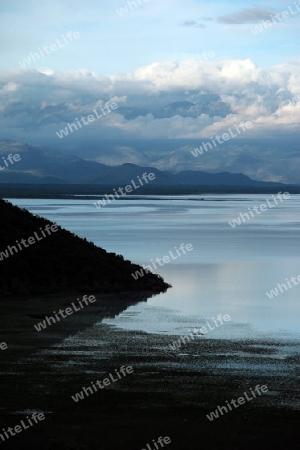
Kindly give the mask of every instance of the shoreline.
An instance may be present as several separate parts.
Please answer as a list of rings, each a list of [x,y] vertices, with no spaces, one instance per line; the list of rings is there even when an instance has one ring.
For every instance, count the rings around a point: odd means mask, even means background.
[[[71,184],[67,185],[55,184],[41,184],[37,185],[31,184],[8,184],[2,183],[0,186],[0,197],[3,199],[11,199],[15,198],[26,199],[80,199],[82,200],[87,199],[92,200],[92,196],[97,197],[112,193],[116,185],[96,184]],[[232,186],[194,185],[168,186],[142,186],[138,195],[145,196],[170,196],[174,197],[188,195],[201,195],[216,194],[220,195],[259,194],[265,195],[270,194],[276,194],[280,190],[285,190],[292,194],[300,194],[300,186],[296,185],[275,183],[271,186]],[[135,195],[129,194],[122,200],[134,200]]]
[[[34,330],[32,335],[28,330],[36,318],[24,301],[22,306],[19,301],[10,315],[18,313],[13,322],[1,320],[1,340],[16,339],[10,351],[1,352],[0,395],[2,399],[0,414],[2,428],[8,427],[29,410],[45,413],[46,420],[27,432],[10,440],[9,445],[11,449],[35,445],[41,450],[60,449],[98,450],[104,448],[139,450],[158,436],[168,436],[172,439],[169,449],[194,448],[195,444],[200,442],[213,448],[252,448],[253,444],[286,443],[299,436],[298,427],[300,400],[298,385],[298,370],[300,359],[300,342],[288,342],[259,340],[227,341],[208,338],[190,343],[178,351],[172,351],[167,345],[177,336],[149,334],[144,332],[123,330],[102,323],[101,318],[113,316],[135,301],[144,301],[145,296],[128,293],[117,296],[110,294],[78,313],[40,333]],[[70,397],[86,386],[123,366],[133,366],[133,374],[75,404]],[[259,384],[269,386],[268,393],[211,422],[206,417],[210,412]],[[289,349],[284,359],[278,357],[281,350],[288,345]],[[38,313],[43,313],[49,306],[46,301]],[[51,308],[55,307],[52,297]]]

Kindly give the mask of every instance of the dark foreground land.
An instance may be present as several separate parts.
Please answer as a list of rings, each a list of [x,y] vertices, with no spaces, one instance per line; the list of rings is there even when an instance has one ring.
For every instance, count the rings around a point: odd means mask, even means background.
[[[130,291],[134,292],[148,291],[159,293],[164,291],[170,286],[158,275],[148,272],[136,280],[132,277],[132,273],[143,268],[126,260],[123,256],[110,253],[86,240],[41,217],[35,216],[25,209],[20,208],[0,199],[0,302],[2,297],[31,297],[35,295],[52,294],[59,292],[81,292],[85,293],[89,290],[105,293]]]
[[[169,436],[172,442],[163,448],[181,450],[199,448],[222,449],[245,449],[288,448],[300,440],[299,343],[270,341],[223,341],[200,338],[175,351],[168,346],[176,337],[120,330],[100,323],[102,318],[115,315],[134,302],[145,300],[148,294],[93,295],[98,299],[96,303],[40,332],[32,326],[57,307],[74,302],[74,296],[26,300],[8,300],[1,303],[0,340],[8,343],[8,349],[0,352],[1,369],[0,376],[0,429],[12,427],[34,411],[44,411],[45,420],[2,443],[3,449],[76,450],[150,450],[147,446],[159,437]],[[210,422],[205,416],[229,400],[238,398],[258,384],[269,386],[267,393]],[[133,367],[133,373],[76,403],[70,397],[97,380],[101,380],[123,365]]]

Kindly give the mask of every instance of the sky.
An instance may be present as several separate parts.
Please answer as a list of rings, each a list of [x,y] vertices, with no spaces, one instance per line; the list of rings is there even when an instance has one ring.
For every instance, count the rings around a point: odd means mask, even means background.
[[[253,122],[251,137],[265,135],[275,130],[287,134],[298,130],[300,119],[300,45],[299,41],[300,21],[300,1],[278,0],[261,3],[249,1],[210,2],[199,0],[111,0],[107,2],[96,0],[0,0],[0,42],[1,50],[0,83],[0,138],[45,142],[53,141],[53,145],[62,143],[56,133],[77,117],[85,115],[109,101],[117,102],[118,108],[106,117],[80,131],[82,136],[87,132],[96,139],[114,137],[192,139],[208,137],[244,120]],[[219,101],[214,114],[205,113],[199,108],[205,96],[213,96]],[[182,116],[177,108],[169,108],[170,103],[189,101],[196,107],[188,108]],[[225,104],[229,112],[224,116],[221,111]],[[170,109],[162,115],[156,112],[165,108]],[[132,111],[127,116],[123,108]],[[195,108],[200,110],[199,115],[195,115]]]
[[[258,4],[246,1],[212,2],[197,0],[136,0],[137,8],[132,1],[131,7],[123,0],[111,0],[107,2],[96,0],[50,0],[1,0],[0,8],[2,69],[20,68],[19,62],[38,49],[55,42],[70,31],[77,31],[81,37],[71,45],[66,46],[50,54],[41,61],[32,62],[31,67],[36,69],[45,67],[60,71],[87,69],[101,74],[124,73],[132,71],[141,66],[172,60],[180,61],[186,58],[197,58],[204,51],[212,51],[220,58],[251,59],[261,67],[281,64],[288,61],[299,60],[299,49],[300,11],[284,21],[280,22],[256,36],[251,31],[254,25],[276,12],[282,12],[290,6],[297,10],[294,1],[275,1]],[[115,11],[127,5],[129,11],[121,16]]]

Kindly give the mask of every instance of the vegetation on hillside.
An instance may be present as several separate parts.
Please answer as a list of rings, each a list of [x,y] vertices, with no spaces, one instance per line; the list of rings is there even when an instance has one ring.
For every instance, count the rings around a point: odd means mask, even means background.
[[[161,292],[166,290],[169,286],[159,275],[148,273],[135,281],[131,274],[142,268],[126,260],[121,256],[114,253],[109,253],[93,244],[58,226],[58,231],[52,233],[34,244],[22,249],[6,258],[2,256],[0,263],[0,296],[13,295],[24,296],[72,291],[89,292],[105,292],[142,291]],[[0,199],[0,254],[6,250],[8,246],[16,246],[16,241],[26,240],[36,232],[41,238],[40,228],[44,230],[47,224],[53,225],[53,223],[43,218],[32,215],[29,211],[20,208]]]

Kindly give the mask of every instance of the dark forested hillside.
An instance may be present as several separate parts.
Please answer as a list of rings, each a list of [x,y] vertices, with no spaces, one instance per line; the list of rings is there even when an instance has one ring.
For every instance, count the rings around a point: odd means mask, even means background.
[[[60,227],[45,219],[36,216],[5,201],[0,200],[0,295],[13,295],[23,296],[61,292],[83,291],[104,292],[142,291],[162,292],[170,286],[159,276],[149,273],[135,281],[131,274],[142,268],[126,260],[121,256],[106,251]]]

